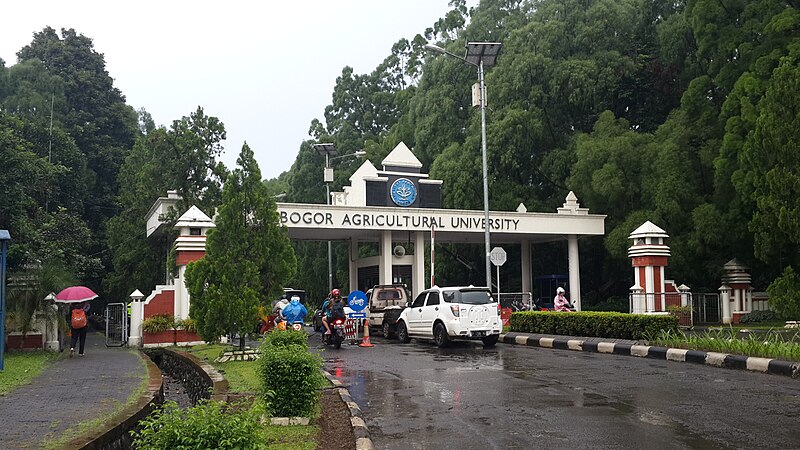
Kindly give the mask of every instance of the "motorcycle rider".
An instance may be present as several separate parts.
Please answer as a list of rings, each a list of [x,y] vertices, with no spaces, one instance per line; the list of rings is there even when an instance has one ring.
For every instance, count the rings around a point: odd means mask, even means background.
[[[280,316],[290,325],[299,322],[304,322],[305,317],[307,314],[307,309],[300,301],[300,297],[296,295],[291,297],[290,303],[280,312]]]
[[[557,294],[554,299],[554,307],[555,311],[566,312],[572,311],[570,310],[571,305],[565,296],[565,291],[563,287],[557,287]]]
[[[322,322],[323,325],[326,330],[325,333],[326,335],[331,334],[331,331],[329,323],[331,319],[332,307],[334,304],[339,305],[341,302],[341,295],[339,289],[333,289],[330,294],[329,299],[324,302],[322,306],[322,311],[323,315]]]

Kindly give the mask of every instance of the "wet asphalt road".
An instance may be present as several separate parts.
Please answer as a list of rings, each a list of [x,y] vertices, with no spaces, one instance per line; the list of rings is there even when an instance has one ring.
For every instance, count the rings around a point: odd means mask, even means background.
[[[325,369],[344,382],[364,413],[373,440],[377,449],[622,449],[692,449],[763,448],[800,449],[800,380],[751,372],[632,357],[498,344],[495,349],[484,349],[479,344],[459,343],[442,350],[429,343],[413,341],[408,345],[373,337],[374,349],[343,345],[342,350],[324,349]]]

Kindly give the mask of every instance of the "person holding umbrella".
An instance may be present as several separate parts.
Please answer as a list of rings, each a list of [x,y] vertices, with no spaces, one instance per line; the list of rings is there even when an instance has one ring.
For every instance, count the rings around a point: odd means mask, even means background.
[[[55,300],[57,302],[70,304],[70,312],[67,319],[71,329],[71,333],[70,358],[74,355],[76,344],[79,344],[79,357],[84,355],[86,337],[88,329],[88,320],[86,314],[90,308],[89,301],[99,296],[90,289],[83,286],[73,286],[63,290],[56,295]]]
[[[84,356],[85,344],[88,328],[87,314],[90,308],[89,302],[83,302],[81,303],[75,303],[71,304],[69,320],[71,332],[70,358],[74,356],[76,344],[79,344],[79,355],[80,357]]]

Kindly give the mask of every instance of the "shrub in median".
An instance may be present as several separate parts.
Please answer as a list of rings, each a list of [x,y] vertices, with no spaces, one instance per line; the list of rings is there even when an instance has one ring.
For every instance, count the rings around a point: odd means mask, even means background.
[[[610,312],[562,312],[533,311],[529,312],[516,312],[511,315],[510,323],[512,332],[525,332],[529,333],[626,339],[642,339],[648,334],[656,334],[663,330],[677,330],[678,318],[674,316],[633,314]]]
[[[267,333],[263,344],[262,351],[263,351],[265,347],[287,347],[295,345],[308,349],[308,335],[303,331],[296,331],[291,329],[289,330],[275,330],[269,333]]]
[[[258,369],[261,386],[261,394],[267,404],[267,411],[271,416],[286,417],[311,417],[316,407],[320,390],[325,380],[321,374],[322,360],[320,356],[308,352],[307,336],[304,332],[288,331],[276,331],[269,334],[261,349],[261,356],[258,361]]]
[[[247,408],[230,408],[225,403],[203,400],[198,405],[184,410],[174,402],[169,401],[140,422],[140,430],[132,432],[134,448],[141,450],[184,449],[234,449],[251,450],[267,448],[260,421],[262,411],[259,407]]]

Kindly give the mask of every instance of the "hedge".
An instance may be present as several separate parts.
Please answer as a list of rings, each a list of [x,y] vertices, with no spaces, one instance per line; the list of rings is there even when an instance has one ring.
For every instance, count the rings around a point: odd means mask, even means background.
[[[510,319],[510,331],[531,333],[588,337],[596,337],[637,340],[642,339],[647,335],[655,335],[662,331],[678,331],[678,317],[670,315],[654,315],[632,314],[613,312],[560,312],[538,311],[513,312]]]
[[[320,389],[324,384],[324,378],[321,373],[323,359],[317,354],[308,353],[308,336],[305,332],[290,330],[276,330],[268,334],[260,349],[262,355],[258,360],[258,372],[261,383],[261,395],[267,405],[267,413],[274,417],[310,417],[316,410]]]

